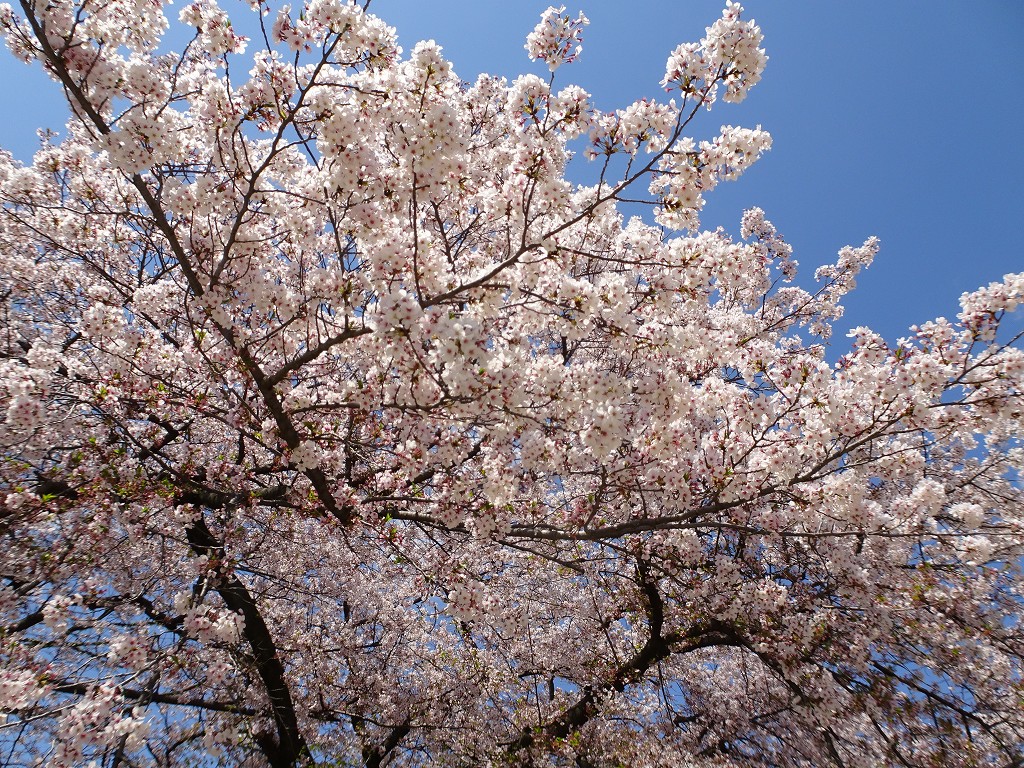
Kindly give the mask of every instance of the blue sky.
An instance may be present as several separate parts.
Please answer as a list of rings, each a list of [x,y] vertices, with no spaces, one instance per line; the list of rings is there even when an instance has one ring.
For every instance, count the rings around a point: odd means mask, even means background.
[[[809,287],[814,266],[831,260],[839,247],[878,235],[883,249],[847,303],[847,316],[837,323],[837,343],[848,326],[871,325],[893,341],[914,323],[942,315],[955,316],[959,294],[1024,267],[1021,229],[1024,219],[1024,47],[1019,36],[1024,23],[1024,1],[986,0],[971,3],[876,0],[840,3],[805,0],[747,0],[745,16],[761,24],[770,60],[763,79],[742,105],[719,104],[692,124],[696,139],[713,137],[721,124],[761,125],[773,134],[774,149],[738,181],[721,186],[709,196],[703,225],[737,231],[742,209],[759,205],[794,247],[801,266],[800,283]],[[668,53],[680,42],[699,39],[725,3],[718,0],[683,0],[629,4],[616,0],[566,1],[568,13],[583,10],[590,18],[581,60],[558,71],[558,83],[576,82],[591,92],[602,110],[623,107],[638,97],[662,97],[659,83]],[[395,26],[406,51],[419,39],[435,38],[465,81],[484,71],[511,77],[529,70],[543,75],[547,67],[528,61],[522,42],[550,0],[374,0],[370,9]],[[0,100],[9,105],[0,124],[0,145],[26,160],[32,153],[37,126],[61,127],[65,119],[58,88],[37,70],[26,66],[0,53]],[[222,0],[224,9],[245,16],[245,4]]]

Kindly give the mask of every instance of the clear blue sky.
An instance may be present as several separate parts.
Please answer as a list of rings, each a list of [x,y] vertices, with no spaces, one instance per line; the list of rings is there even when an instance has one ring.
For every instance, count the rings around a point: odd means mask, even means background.
[[[1021,228],[1024,224],[1024,107],[1024,1],[941,2],[874,0],[839,3],[805,0],[747,0],[745,16],[760,22],[770,60],[763,79],[742,105],[720,104],[693,123],[695,138],[713,137],[721,124],[761,125],[774,135],[774,149],[737,182],[721,186],[709,196],[703,224],[736,232],[742,209],[760,205],[796,249],[803,285],[810,285],[813,267],[832,259],[837,248],[878,235],[883,249],[847,304],[847,316],[837,324],[837,337],[849,326],[870,325],[894,341],[909,325],[940,315],[954,316],[960,293],[1024,268]],[[583,10],[591,19],[580,61],[557,72],[560,83],[576,82],[594,94],[598,107],[611,110],[642,96],[657,97],[667,54],[677,43],[697,39],[720,12],[725,0],[681,0],[628,4],[618,0],[565,1],[569,12]],[[542,75],[547,69],[527,59],[522,43],[549,0],[373,0],[371,9],[396,27],[406,51],[419,39],[432,38],[439,42],[463,79],[472,80],[482,70],[511,77],[530,70]],[[65,119],[56,85],[3,52],[0,56],[0,98],[8,107],[0,124],[0,144],[25,160],[32,154],[37,126],[61,127]],[[245,4],[222,0],[223,8],[243,17]]]

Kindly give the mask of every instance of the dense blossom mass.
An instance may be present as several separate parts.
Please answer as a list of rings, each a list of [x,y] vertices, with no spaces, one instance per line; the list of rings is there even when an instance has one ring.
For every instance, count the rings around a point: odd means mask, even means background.
[[[838,363],[825,349],[844,296],[878,250],[872,239],[801,280],[790,248],[759,208],[747,211],[737,233],[698,231],[704,193],[744,172],[771,144],[765,130],[702,123],[715,101],[740,102],[767,63],[760,30],[732,1],[699,43],[679,45],[666,61],[665,98],[603,113],[584,89],[560,81],[579,52],[586,18],[549,8],[525,44],[541,75],[461,81],[433,41],[401,52],[393,29],[360,4],[331,0],[229,13],[210,0],[174,8],[147,0],[22,2],[0,8],[0,23],[13,53],[46,69],[67,97],[72,116],[63,136],[46,135],[30,166],[0,154],[0,763],[12,766],[693,766],[1011,766],[1024,759],[1024,642],[1022,622],[1024,353],[999,322],[1024,300],[1024,273],[963,296],[960,316],[923,323],[895,343],[858,327]],[[192,30],[175,54],[162,37],[172,28]],[[598,183],[571,184],[565,171],[575,162]]]

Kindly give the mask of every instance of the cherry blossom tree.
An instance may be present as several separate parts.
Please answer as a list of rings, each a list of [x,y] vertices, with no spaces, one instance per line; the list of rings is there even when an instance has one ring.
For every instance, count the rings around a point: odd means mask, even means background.
[[[549,8],[525,45],[543,74],[463,83],[431,41],[402,54],[394,31],[361,4],[324,0],[273,10],[259,0],[244,24],[209,0],[186,4],[176,20],[192,34],[170,53],[168,10],[159,0],[25,0],[0,12],[10,50],[44,67],[66,95],[72,116],[63,137],[46,139],[29,167],[0,156],[0,760],[4,765],[101,766],[1012,766],[1024,759],[1024,639],[1022,623],[1024,351],[999,322],[1024,299],[1024,273],[963,296],[959,317],[925,322],[894,343],[860,327],[837,363],[827,343],[844,296],[878,250],[871,239],[799,284],[791,250],[759,208],[745,213],[737,236],[698,230],[704,193],[740,174],[771,145],[766,131],[728,126],[709,133],[703,116],[717,101],[738,102],[758,82],[766,61],[760,29],[731,1],[701,41],[671,51],[662,84],[668,96],[605,113],[559,69],[577,56],[587,18]],[[567,181],[569,163],[595,172],[592,186]]]

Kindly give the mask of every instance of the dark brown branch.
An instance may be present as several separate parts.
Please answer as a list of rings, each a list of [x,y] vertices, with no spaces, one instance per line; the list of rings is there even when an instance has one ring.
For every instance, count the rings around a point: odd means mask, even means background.
[[[196,554],[207,556],[214,564],[216,577],[211,586],[221,596],[228,609],[241,615],[244,619],[243,636],[252,649],[255,666],[270,702],[277,733],[276,740],[268,736],[256,740],[273,768],[292,768],[308,754],[308,748],[298,726],[296,713],[285,677],[285,671],[269,628],[263,618],[255,599],[238,577],[222,563],[224,552],[223,545],[213,536],[201,514],[186,530],[187,540]]]
[[[384,741],[378,748],[367,748],[363,750],[363,767],[368,768],[381,768],[391,753],[411,730],[411,725],[407,722],[401,725],[393,727]]]
[[[650,634],[644,645],[616,669],[608,682],[595,686],[586,686],[581,697],[560,715],[546,725],[524,729],[506,748],[510,755],[539,744],[548,744],[558,739],[562,739],[579,730],[598,713],[601,701],[610,694],[623,692],[627,686],[640,680],[646,672],[670,655],[679,655],[714,646],[743,646],[743,641],[729,625],[714,620],[696,625],[687,632],[662,634],[664,619],[664,605],[655,585],[643,578],[641,587],[647,602],[647,612]]]
[[[251,717],[260,714],[257,710],[231,702],[213,701],[200,698],[196,699],[184,698],[172,694],[160,693],[129,688],[118,687],[118,693],[125,698],[131,700],[144,700],[150,703],[196,708],[211,711],[228,713]],[[86,696],[96,688],[94,684],[63,682],[52,685],[51,690],[57,693],[72,694],[80,696]]]
[[[43,622],[45,617],[42,610],[38,610],[27,615],[14,624],[0,629],[0,635],[5,635],[23,632]]]

